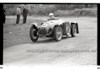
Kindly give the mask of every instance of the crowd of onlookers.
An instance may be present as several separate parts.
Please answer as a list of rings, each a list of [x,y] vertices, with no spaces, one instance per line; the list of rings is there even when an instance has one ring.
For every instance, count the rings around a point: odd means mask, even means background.
[[[14,23],[18,24],[20,20],[20,17],[22,14],[23,18],[23,24],[25,24],[27,19],[28,11],[28,6],[26,5],[22,6],[24,7],[18,6],[16,9],[16,22]],[[3,24],[5,24],[6,16],[6,12],[4,7],[3,9]],[[50,13],[49,15],[49,19],[47,20],[54,20],[55,18],[53,13]]]
[[[23,18],[23,24],[25,24],[27,19],[28,9],[27,7],[29,6],[25,5],[23,7],[19,6],[16,8],[16,24],[18,24],[20,20],[20,17],[22,14]],[[6,18],[6,12],[4,6],[3,8],[3,24],[5,24]]]

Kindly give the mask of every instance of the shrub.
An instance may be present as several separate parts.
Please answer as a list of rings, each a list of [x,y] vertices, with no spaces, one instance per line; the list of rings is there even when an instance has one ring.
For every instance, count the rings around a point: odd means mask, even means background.
[[[54,11],[56,17],[57,16],[97,16],[97,8],[84,8],[82,9],[77,9],[69,11],[67,10],[59,10],[55,12]]]

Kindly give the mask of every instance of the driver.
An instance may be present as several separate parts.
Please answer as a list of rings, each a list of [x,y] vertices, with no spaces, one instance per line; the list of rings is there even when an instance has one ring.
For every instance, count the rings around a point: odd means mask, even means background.
[[[49,19],[47,20],[55,20],[54,14],[52,13],[49,14]]]

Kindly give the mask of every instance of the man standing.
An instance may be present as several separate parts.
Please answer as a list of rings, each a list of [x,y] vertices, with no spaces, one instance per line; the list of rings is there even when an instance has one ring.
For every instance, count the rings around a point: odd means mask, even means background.
[[[28,5],[24,6],[23,13],[23,24],[26,23],[28,11],[27,6]]]
[[[5,24],[6,16],[5,8],[3,8],[3,24]]]
[[[18,24],[20,20],[20,18],[21,10],[19,6],[16,11],[17,11],[17,15],[16,24]]]

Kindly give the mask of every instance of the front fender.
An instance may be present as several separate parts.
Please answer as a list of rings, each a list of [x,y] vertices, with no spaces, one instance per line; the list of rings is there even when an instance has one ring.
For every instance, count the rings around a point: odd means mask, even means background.
[[[37,24],[38,23],[31,23],[32,25],[33,26],[38,29],[39,28]]]

